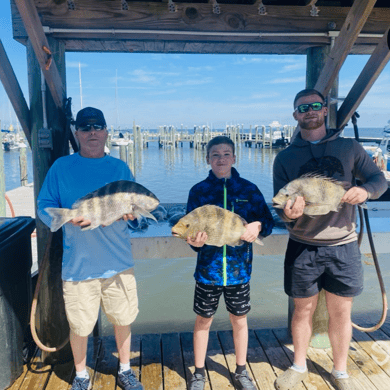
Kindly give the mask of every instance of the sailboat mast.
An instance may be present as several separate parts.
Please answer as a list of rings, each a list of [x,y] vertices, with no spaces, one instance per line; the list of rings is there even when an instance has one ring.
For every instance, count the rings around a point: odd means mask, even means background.
[[[80,96],[80,109],[84,108],[83,107],[83,103],[82,90],[81,71],[81,64],[79,61],[79,80]]]

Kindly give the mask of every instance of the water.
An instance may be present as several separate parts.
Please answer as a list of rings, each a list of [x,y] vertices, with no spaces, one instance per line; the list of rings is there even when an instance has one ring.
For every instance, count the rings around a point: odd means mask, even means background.
[[[135,269],[138,287],[140,313],[132,329],[137,333],[184,331],[192,330],[195,316],[192,310],[194,285],[193,273],[196,259],[192,257],[177,259],[145,259],[137,261]],[[186,203],[190,188],[208,175],[210,167],[206,162],[204,150],[190,149],[188,143],[175,149],[159,149],[156,142],[150,142],[148,147],[142,151],[136,151],[135,168],[136,179],[156,194],[162,203]],[[249,326],[253,328],[286,327],[287,323],[288,300],[283,289],[283,264],[284,256],[255,256],[253,263],[253,272],[251,286],[252,310],[248,316]],[[272,176],[272,165],[278,150],[247,148],[242,145],[235,150],[237,157],[235,167],[243,177],[253,182],[259,187],[269,204],[273,195]],[[379,315],[381,304],[379,288],[371,258],[365,258],[364,266],[365,272],[365,289],[361,297],[356,299],[354,307],[354,319],[359,322],[365,322],[371,319],[375,320]],[[4,153],[4,159],[7,191],[19,186],[19,152],[14,150]],[[222,298],[214,321],[212,329],[229,329],[230,325],[224,303]],[[385,284],[390,286],[390,254],[379,254]],[[360,136],[381,137],[383,129],[363,129],[359,130]],[[112,334],[112,327],[103,316],[103,334]],[[28,151],[28,178],[32,181],[31,151]],[[113,146],[111,154],[115,157],[119,157],[119,148]],[[353,129],[346,129],[344,135],[350,137],[354,136]]]

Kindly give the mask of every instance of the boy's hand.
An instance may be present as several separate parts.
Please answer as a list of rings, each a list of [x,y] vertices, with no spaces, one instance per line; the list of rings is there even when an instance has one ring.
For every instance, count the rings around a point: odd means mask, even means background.
[[[256,221],[246,225],[245,224],[246,230],[244,233],[240,238],[240,239],[251,243],[255,241],[258,237],[260,231],[262,226],[260,221]]]
[[[136,217],[134,215],[130,214],[126,214],[121,218],[126,221],[130,220],[132,221],[136,219]]]
[[[92,223],[91,222],[90,220],[83,217],[84,216],[78,216],[80,217],[76,217],[69,221],[72,225],[82,227],[88,226]]]
[[[197,236],[193,239],[190,237],[187,238],[187,243],[195,247],[202,247],[205,243],[208,237],[206,232],[199,232],[195,235]]]
[[[284,210],[285,215],[290,219],[294,220],[302,216],[305,205],[304,197],[298,196],[293,205],[291,200],[288,200]]]

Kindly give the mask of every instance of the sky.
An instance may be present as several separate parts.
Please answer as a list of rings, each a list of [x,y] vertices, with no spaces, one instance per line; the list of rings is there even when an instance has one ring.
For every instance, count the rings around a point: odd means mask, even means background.
[[[267,125],[276,120],[283,125],[294,125],[292,102],[296,93],[305,87],[306,55],[235,55],[100,53],[67,53],[66,59],[67,96],[72,98],[74,116],[81,107],[91,106],[102,109],[109,127],[122,128],[132,127],[133,122],[145,129],[154,129],[165,125],[191,129],[195,126],[207,125],[214,129],[222,129],[227,125],[242,125],[246,128],[257,125]],[[388,64],[358,109],[360,127],[384,127],[390,119],[390,64]],[[12,38],[12,26],[9,0],[0,0],[0,38],[29,105],[26,48]],[[340,71],[339,86],[339,96],[345,98],[370,56],[350,55]],[[0,82],[0,118],[3,128],[16,124],[16,115]],[[80,90],[79,64],[81,69],[82,94]]]

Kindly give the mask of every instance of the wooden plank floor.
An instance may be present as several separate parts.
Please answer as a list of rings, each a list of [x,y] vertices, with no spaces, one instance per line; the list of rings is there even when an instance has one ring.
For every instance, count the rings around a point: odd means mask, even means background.
[[[131,365],[147,390],[187,390],[187,382],[194,368],[192,332],[180,333],[134,335],[132,339],[131,356]],[[348,361],[348,371],[356,382],[356,390],[390,390],[390,324],[386,322],[381,329],[373,333],[367,334],[354,330]],[[287,329],[262,329],[249,331],[248,367],[252,376],[255,380],[259,390],[273,390],[274,379],[292,364],[293,348],[287,334]],[[206,365],[208,380],[204,390],[219,390],[234,389],[230,373],[235,369],[234,345],[231,331],[210,332]],[[44,366],[40,361],[40,354],[38,350],[30,364],[25,366],[23,373],[9,389],[14,390],[69,390],[74,376],[74,366],[72,362],[54,366]],[[95,390],[120,390],[116,378],[118,362],[115,343],[113,336],[89,339],[87,365]],[[333,388],[330,382],[329,373],[332,368],[332,351],[328,349],[317,349],[309,348],[308,357],[309,377],[293,390],[328,390]]]

